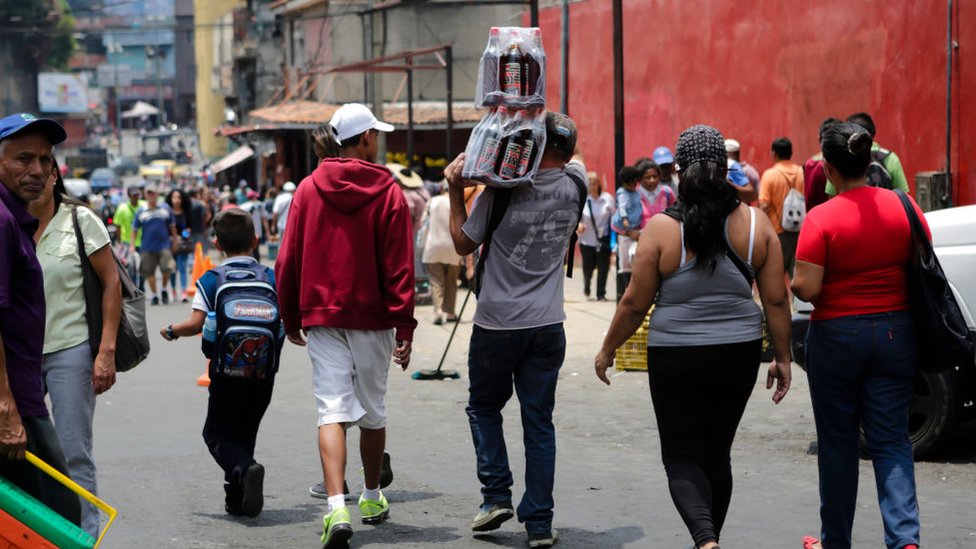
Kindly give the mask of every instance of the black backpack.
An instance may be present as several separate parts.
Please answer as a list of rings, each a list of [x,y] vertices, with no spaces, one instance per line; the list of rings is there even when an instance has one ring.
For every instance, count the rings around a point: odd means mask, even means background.
[[[882,188],[890,190],[894,189],[893,179],[884,162],[891,153],[890,150],[881,148],[871,151],[871,160],[866,173],[866,177],[868,186]]]
[[[213,272],[217,275],[216,291],[211,304],[216,317],[216,344],[209,354],[205,343],[204,354],[210,358],[213,374],[229,377],[262,380],[270,377],[277,371],[284,338],[276,291],[264,266],[256,263],[251,266],[231,263],[214,268]]]
[[[493,201],[489,215],[489,219],[481,250],[475,269],[475,277],[474,292],[476,296],[480,295],[485,262],[488,255],[493,234],[501,222],[511,198],[512,188],[493,188]],[[579,194],[579,203],[577,225],[581,221],[588,194],[586,185],[583,180],[564,171],[565,175],[573,181]],[[570,237],[570,244],[565,262],[567,267],[566,276],[572,278],[576,243],[578,236],[574,227]]]
[[[918,353],[921,369],[929,371],[942,371],[958,366],[971,367],[974,363],[974,341],[961,310],[910,199],[903,191],[896,191],[902,203],[909,221],[912,237],[912,262],[907,268],[910,309],[915,322],[916,337],[919,344]]]

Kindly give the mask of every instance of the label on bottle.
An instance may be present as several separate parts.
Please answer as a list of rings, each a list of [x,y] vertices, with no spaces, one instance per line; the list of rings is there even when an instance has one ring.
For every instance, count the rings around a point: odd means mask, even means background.
[[[517,60],[503,63],[503,87],[502,92],[508,95],[512,95],[517,96],[521,94],[522,88],[522,64]]]
[[[518,166],[517,175],[521,177],[527,174],[531,167],[530,162],[534,148],[534,142],[531,138],[526,140],[525,140]]]
[[[508,144],[505,149],[501,166],[498,175],[504,179],[512,179],[516,177],[518,168],[524,147],[515,139],[510,139]]]
[[[480,173],[492,173],[498,156],[499,140],[493,137],[486,137],[478,157],[475,167],[475,172]]]

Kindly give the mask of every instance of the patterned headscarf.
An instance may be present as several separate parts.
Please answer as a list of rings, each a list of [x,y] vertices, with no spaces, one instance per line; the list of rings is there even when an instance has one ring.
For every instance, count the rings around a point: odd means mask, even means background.
[[[675,160],[680,170],[684,170],[693,164],[700,162],[713,162],[721,166],[725,166],[727,162],[727,155],[724,138],[718,130],[706,125],[695,125],[685,130],[680,136],[676,148]]]

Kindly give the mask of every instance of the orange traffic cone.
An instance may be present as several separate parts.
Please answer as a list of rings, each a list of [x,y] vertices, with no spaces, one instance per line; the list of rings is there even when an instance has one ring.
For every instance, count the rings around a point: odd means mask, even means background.
[[[202,243],[198,242],[195,247],[193,267],[191,275],[191,282],[188,288],[186,288],[185,292],[188,297],[193,297],[195,294],[197,280],[209,269],[204,262],[204,257]]]
[[[210,382],[209,373],[210,361],[208,361],[207,367],[202,375],[197,378],[197,385],[203,387],[210,387]]]

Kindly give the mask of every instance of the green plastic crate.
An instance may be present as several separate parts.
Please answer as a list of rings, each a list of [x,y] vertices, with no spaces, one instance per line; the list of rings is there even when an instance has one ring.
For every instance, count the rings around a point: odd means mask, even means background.
[[[83,530],[43,504],[20,488],[0,476],[0,508],[32,530],[60,548],[65,549],[90,549],[94,547],[96,540]]]

